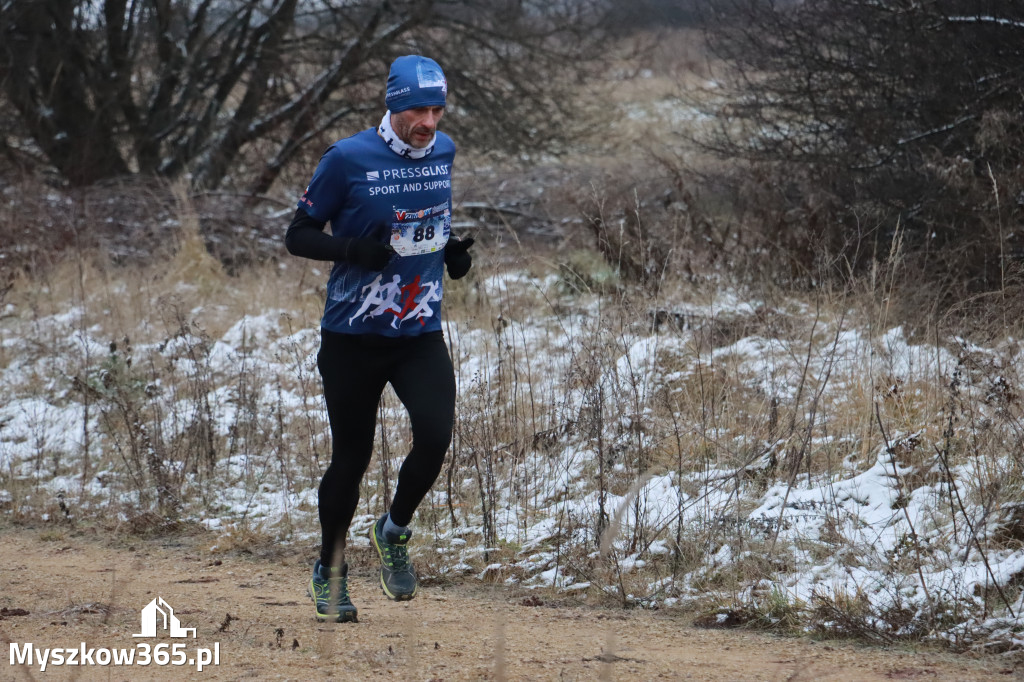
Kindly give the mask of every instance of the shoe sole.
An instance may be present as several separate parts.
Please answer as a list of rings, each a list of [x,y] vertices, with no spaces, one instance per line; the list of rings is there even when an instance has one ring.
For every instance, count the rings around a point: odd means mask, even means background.
[[[351,612],[344,612],[337,617],[326,616],[317,612],[314,619],[318,622],[331,622],[344,623],[349,622],[354,623],[358,623],[358,619],[356,614]]]
[[[415,597],[418,591],[418,584],[412,593],[406,594],[400,594],[396,595],[391,593],[388,589],[384,581],[383,572],[381,573],[381,585],[383,594],[389,599],[393,601],[410,601]]]

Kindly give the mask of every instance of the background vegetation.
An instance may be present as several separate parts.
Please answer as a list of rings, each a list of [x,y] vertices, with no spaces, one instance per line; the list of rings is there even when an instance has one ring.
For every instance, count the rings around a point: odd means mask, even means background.
[[[2,105],[0,342],[0,507],[10,521],[165,534],[202,526],[218,534],[217,551],[253,551],[282,540],[316,546],[315,492],[330,443],[313,358],[326,272],[285,256],[280,237],[319,154],[329,141],[377,122],[389,60],[410,50],[435,54],[448,73],[453,101],[444,122],[460,144],[456,229],[478,236],[477,264],[467,280],[446,286],[447,332],[459,376],[459,422],[450,462],[419,516],[423,542],[416,558],[427,580],[508,580],[550,589],[549,597],[657,608],[688,606],[708,625],[740,624],[1002,651],[1018,649],[1024,561],[1019,259],[1022,9],[1011,2],[719,2],[715,6],[649,1],[638,14],[622,3],[325,2],[251,1],[27,2],[0,3]],[[377,452],[354,533],[386,504],[409,434],[397,399],[387,394]]]
[[[843,257],[844,264],[863,272],[887,252],[897,232],[916,273],[954,275],[953,295],[1001,287],[1017,276],[1021,254],[1021,178],[1018,160],[1024,135],[1021,125],[1024,51],[1019,48],[1024,9],[1011,2],[962,0],[861,2],[822,0],[790,4],[744,0],[716,0],[708,38],[711,51],[721,58],[727,82],[741,84],[742,94],[714,107],[716,125],[708,145],[731,158],[746,158],[776,178],[756,200],[771,207],[762,223],[771,224],[774,238],[799,252],[802,243]]]

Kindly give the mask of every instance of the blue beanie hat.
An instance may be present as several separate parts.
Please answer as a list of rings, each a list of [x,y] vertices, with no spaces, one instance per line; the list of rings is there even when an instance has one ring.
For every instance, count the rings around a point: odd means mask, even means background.
[[[441,68],[434,60],[418,55],[410,55],[397,58],[391,65],[388,81],[385,101],[388,108],[393,114],[413,108],[431,106],[446,106],[447,83]]]

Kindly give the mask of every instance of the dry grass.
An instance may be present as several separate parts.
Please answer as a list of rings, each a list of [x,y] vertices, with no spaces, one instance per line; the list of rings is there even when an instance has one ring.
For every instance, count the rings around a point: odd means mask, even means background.
[[[980,348],[962,344],[907,345],[892,311],[900,292],[863,283],[805,294],[763,288],[759,305],[726,307],[715,288],[666,276],[655,290],[623,279],[604,288],[606,261],[525,250],[500,255],[484,239],[472,275],[447,287],[445,312],[459,384],[458,426],[449,464],[421,512],[419,560],[429,581],[478,574],[484,581],[529,580],[548,570],[575,597],[646,606],[684,597],[706,609],[748,614],[739,620],[779,627],[819,621],[857,633],[868,619],[897,617],[903,610],[864,612],[861,602],[838,593],[811,605],[787,601],[784,581],[807,556],[820,562],[844,555],[850,567],[877,565],[913,580],[923,565],[939,566],[958,545],[982,540],[965,526],[979,509],[1004,510],[976,550],[986,553],[1021,547],[1021,380],[1012,363],[1014,345]],[[325,268],[298,260],[255,265],[230,276],[203,252],[184,207],[183,230],[161,265],[115,266],[90,253],[61,264],[39,279],[18,281],[9,293],[2,362],[26,368],[7,384],[8,398],[51,406],[22,416],[36,425],[34,457],[4,464],[5,513],[17,518],[47,514],[58,537],[62,527],[113,513],[128,527],[221,518],[221,547],[264,552],[283,538],[305,543],[315,538],[315,486],[329,455],[326,423],[312,360]],[[945,491],[916,531],[930,535],[878,556],[859,541],[839,498],[786,514],[752,516],[760,495],[774,486],[797,491],[864,472],[883,450],[891,454],[895,514],[914,492],[937,486]],[[409,441],[408,423],[395,396],[385,394],[379,455],[365,480],[359,513],[371,518],[385,507]],[[665,515],[642,485],[665,475],[686,499],[685,509]],[[45,424],[67,404],[79,405],[71,447],[53,440]],[[791,534],[802,514],[825,515],[820,534]],[[933,321],[907,320],[923,338],[948,339]],[[258,317],[273,310],[274,329],[260,323],[239,337],[239,319]],[[234,345],[230,362],[215,361],[214,347],[229,334]],[[991,611],[1017,595],[1011,585],[988,596]],[[617,514],[626,514],[602,553],[597,542]],[[47,481],[56,475],[66,482],[58,496]],[[547,518],[554,525],[538,540],[535,529]],[[945,351],[948,365],[927,365]],[[275,347],[274,365],[261,352]],[[895,626],[878,637],[908,632]]]
[[[710,196],[693,196],[674,160],[657,163],[625,152],[600,161],[613,175],[565,172],[560,193],[576,202],[559,210],[575,216],[556,240],[525,240],[510,221],[480,233],[471,275],[446,287],[444,315],[459,386],[457,428],[448,464],[418,515],[417,560],[427,580],[446,581],[463,574],[552,585],[544,595],[634,606],[683,604],[742,622],[780,628],[813,627],[882,639],[926,636],[928,629],[906,627],[905,584],[931,590],[921,619],[943,628],[950,603],[974,627],[1018,598],[1018,576],[986,590],[981,601],[923,572],[1018,549],[1024,544],[1024,411],[1017,341],[1023,329],[994,308],[970,305],[971,344],[953,317],[919,305],[922,295],[904,283],[898,250],[871,276],[838,281],[820,274],[816,288],[787,288],[746,265],[773,255],[743,253],[745,228]],[[141,533],[204,521],[219,533],[223,550],[269,551],[279,541],[316,544],[316,485],[331,455],[314,354],[328,265],[280,256],[228,269],[208,253],[193,200],[178,190],[167,202],[176,214],[154,259],[127,265],[86,247],[15,281],[4,293],[0,363],[5,369],[3,428],[27,424],[18,440],[0,440],[0,511],[15,519],[47,515],[55,539],[72,524],[105,517]],[[404,411],[390,390],[383,399],[377,455],[364,483],[353,537],[387,505],[410,435]],[[894,601],[884,609],[842,589],[802,602],[787,585],[807,562],[882,572]],[[875,548],[847,493],[833,491],[883,460],[900,542]],[[612,89],[618,105],[667,103],[685,68],[707,75],[694,63],[623,80]],[[646,113],[643,126],[616,132],[616,140],[668,142],[672,125]],[[915,496],[932,496],[915,519],[901,515]],[[780,504],[756,513],[769,491]],[[800,492],[831,491],[810,502]]]

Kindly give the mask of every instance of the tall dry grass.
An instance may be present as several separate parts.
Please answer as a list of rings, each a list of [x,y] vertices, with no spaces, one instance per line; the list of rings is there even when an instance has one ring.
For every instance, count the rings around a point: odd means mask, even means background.
[[[686,606],[708,622],[853,634],[877,641],[938,637],[963,647],[995,641],[1010,647],[1020,627],[1021,577],[1000,563],[1024,549],[1024,412],[1020,400],[1020,319],[1004,312],[1019,295],[1011,274],[999,294],[939,308],[916,284],[898,248],[879,256],[875,271],[854,277],[824,250],[794,274],[791,265],[809,260],[773,250],[764,227],[732,210],[729,195],[683,171],[684,156],[606,158],[546,192],[566,219],[556,240],[527,239],[498,216],[480,233],[470,276],[446,286],[444,317],[459,388],[455,436],[445,468],[417,515],[416,562],[425,582],[470,578],[538,589],[533,599],[574,600],[631,607]],[[290,541],[313,551],[318,538],[316,487],[330,456],[330,439],[314,360],[327,266],[283,255],[227,269],[209,253],[194,200],[178,190],[161,201],[169,211],[156,257],[133,263],[82,241],[51,267],[31,269],[3,291],[1,328],[0,509],[9,522],[108,526],[134,533],[155,533],[202,525],[215,534],[216,551],[250,550]],[[388,503],[410,436],[405,412],[390,389],[382,398],[375,458],[363,482],[352,545]],[[619,91],[625,103],[663,90],[665,73],[655,73],[645,87]],[[799,579],[818,567],[831,571],[809,594]],[[659,145],[673,136],[641,126],[636,139]],[[883,497],[884,521],[863,513],[877,508]]]
[[[773,627],[816,627],[884,639],[921,636],[1019,610],[1019,584],[991,567],[1024,540],[1021,453],[1024,449],[1015,328],[993,309],[984,346],[956,333],[953,314],[907,316],[898,250],[871,277],[829,282],[809,292],[787,290],[768,280],[747,289],[728,282],[725,270],[695,278],[675,266],[677,252],[665,250],[657,279],[622,266],[601,246],[545,251],[481,235],[475,268],[466,280],[446,285],[445,322],[459,385],[456,433],[447,467],[418,514],[418,560],[427,583],[463,575],[547,586],[551,599],[582,598],[630,606],[682,604]],[[4,512],[9,521],[108,525],[136,532],[162,532],[200,522],[217,534],[220,551],[281,542],[316,543],[315,486],[331,454],[314,358],[325,268],[287,258],[228,274],[208,256],[183,196],[180,225],[161,262],[143,266],[113,265],[98,252],[80,252],[44,274],[13,283],[2,325],[6,435],[0,447]],[[364,484],[353,537],[388,504],[410,436],[403,408],[389,390],[382,399],[378,448]],[[871,546],[843,491],[807,500],[807,491],[837,489],[883,461],[895,543]],[[789,586],[807,561],[828,562],[888,576],[886,608],[846,590],[815,592],[813,599],[791,599]],[[960,593],[951,581],[968,555],[986,576],[981,594]],[[662,226],[634,201],[635,225]],[[898,607],[908,585],[921,593],[912,606]],[[970,329],[982,328],[975,308]],[[614,226],[613,213],[595,219]]]

